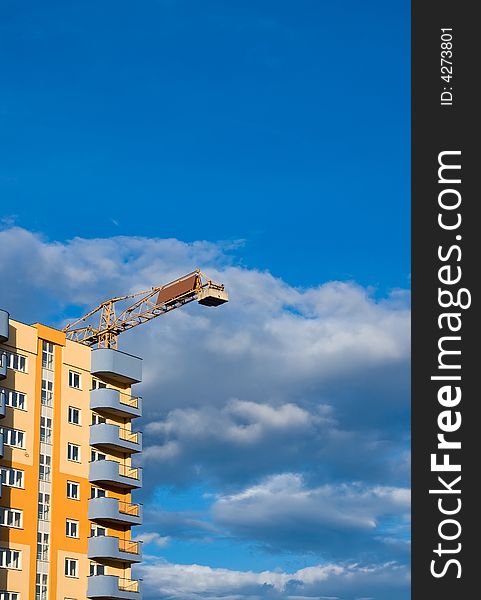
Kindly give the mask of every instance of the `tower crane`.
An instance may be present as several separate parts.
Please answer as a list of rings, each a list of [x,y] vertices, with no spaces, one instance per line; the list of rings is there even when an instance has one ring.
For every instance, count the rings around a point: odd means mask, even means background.
[[[223,284],[216,283],[206,277],[199,269],[161,286],[153,287],[149,290],[128,295],[112,298],[103,302],[79,319],[63,328],[67,338],[91,347],[96,346],[100,348],[118,348],[118,335],[125,331],[189,303],[195,300],[200,304],[207,306],[218,306],[228,301],[228,296]],[[97,318],[99,319],[97,327],[86,322]]]

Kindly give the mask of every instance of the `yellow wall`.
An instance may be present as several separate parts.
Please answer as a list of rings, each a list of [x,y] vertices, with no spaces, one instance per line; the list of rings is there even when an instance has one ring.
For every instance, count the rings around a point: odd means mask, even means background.
[[[11,320],[10,339],[1,347],[28,356],[27,373],[9,371],[7,379],[0,382],[0,386],[27,393],[26,411],[7,407],[5,420],[0,421],[0,426],[12,427],[26,432],[26,449],[5,447],[1,465],[14,467],[24,470],[25,490],[3,486],[0,505],[23,510],[23,529],[0,527],[0,546],[22,550],[22,570],[1,569],[0,590],[20,592],[22,600],[35,598],[36,552],[38,521],[38,474],[39,470],[42,361],[42,339],[55,344],[54,398],[51,494],[49,600],[61,600],[65,597],[85,600],[90,561],[87,557],[88,538],[90,534],[90,523],[88,519],[88,504],[91,488],[88,478],[90,457],[89,430],[92,415],[89,404],[92,379],[90,372],[91,349],[66,339],[63,333],[39,324],[30,326]],[[77,580],[64,575],[64,562],[66,557],[79,559],[80,574]],[[79,539],[68,538],[65,534],[66,518],[79,520]],[[81,447],[81,462],[77,463],[67,460],[67,442],[75,443]],[[68,480],[80,483],[80,500],[68,499],[65,491]],[[68,373],[70,369],[82,374],[82,390],[71,389],[68,384]],[[130,569],[106,563],[106,573],[130,579]],[[68,424],[68,409],[70,405],[81,409],[81,426]],[[130,540],[130,527],[108,528],[107,534]],[[131,494],[109,489],[107,495],[131,503]],[[130,465],[130,458],[124,459],[120,453],[108,453],[107,458]],[[130,429],[130,419],[109,419],[106,421]],[[119,388],[129,394],[130,388]]]

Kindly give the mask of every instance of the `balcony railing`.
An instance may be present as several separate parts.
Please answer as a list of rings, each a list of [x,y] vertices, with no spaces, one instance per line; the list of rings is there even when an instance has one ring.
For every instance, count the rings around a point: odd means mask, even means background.
[[[101,535],[97,536],[91,536],[88,540],[88,548],[87,555],[90,560],[107,560],[115,562],[130,563],[136,563],[141,562],[142,556],[142,543],[133,540],[121,539],[115,536],[109,535]]]
[[[135,396],[131,396],[121,392],[120,395],[119,399],[120,403],[132,408],[138,409],[139,407],[139,399],[140,397]]]
[[[119,500],[119,512],[130,516],[139,517],[140,511],[140,505]]]
[[[110,522],[124,524],[137,525],[142,523],[142,506],[139,504],[135,504],[110,497],[89,498],[88,507],[88,516],[90,520],[100,522]]]
[[[130,430],[122,428],[119,428],[119,438],[123,440],[131,443],[138,444],[139,442],[139,437],[138,432],[133,432]]]
[[[135,541],[129,540],[119,539],[118,542],[119,551],[128,553],[133,554],[139,554],[139,543]]]
[[[118,583],[119,590],[129,592],[139,592],[139,589],[140,585],[139,580],[132,580],[123,578],[119,578]]]
[[[114,460],[98,460],[89,462],[89,482],[105,485],[119,486],[123,488],[138,488],[142,487],[142,467],[133,467],[129,465],[122,464]]]
[[[125,578],[121,578],[117,576],[97,574],[88,577],[88,584],[87,597],[102,600],[110,599],[117,600],[140,600],[142,596],[141,591],[141,580],[133,580]]]
[[[132,467],[127,465],[119,464],[119,475],[137,480],[139,480],[139,468]]]
[[[107,387],[103,388],[97,388],[90,391],[90,408],[97,412],[109,414],[115,414],[121,416],[133,418],[138,417],[142,415],[142,398],[139,396],[133,396],[112,387]]]

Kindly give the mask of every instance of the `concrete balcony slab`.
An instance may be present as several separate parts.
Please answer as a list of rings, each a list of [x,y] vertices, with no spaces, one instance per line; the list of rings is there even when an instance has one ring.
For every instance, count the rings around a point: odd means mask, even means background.
[[[91,351],[91,374],[109,379],[120,383],[129,385],[140,382],[142,378],[142,359],[138,357],[117,350],[106,348],[98,348]]]
[[[139,432],[134,432],[113,424],[102,423],[90,426],[90,445],[102,450],[110,451],[110,450],[133,453],[141,452],[142,448],[142,434]]]
[[[140,525],[142,522],[142,505],[138,504],[128,503],[117,498],[103,497],[91,498],[88,503],[88,520],[105,523],[110,523],[116,525]]]
[[[0,310],[0,343],[9,340],[9,313],[1,308]]]
[[[87,597],[92,599],[111,600],[142,600],[141,583],[139,580],[130,580],[124,579],[111,575],[93,575],[88,577],[88,582]]]
[[[126,563],[134,563],[141,562],[142,558],[142,546],[141,542],[126,540],[113,536],[97,536],[88,538],[88,558],[92,560],[106,560],[110,562],[115,561]]]
[[[112,460],[100,460],[90,462],[89,475],[89,482],[101,485],[117,487],[124,489],[134,489],[142,487],[142,470],[139,466],[137,468],[124,465]]]
[[[98,388],[90,392],[90,409],[102,414],[111,415],[129,418],[133,418],[142,416],[142,399],[139,397],[135,397],[122,393],[118,390],[110,388]]]

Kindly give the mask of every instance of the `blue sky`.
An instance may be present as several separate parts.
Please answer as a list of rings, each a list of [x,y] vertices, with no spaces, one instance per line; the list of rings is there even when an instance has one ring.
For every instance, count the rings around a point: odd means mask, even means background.
[[[406,286],[409,272],[408,154],[409,132],[409,14],[407,1],[256,1],[147,1],[134,8],[130,2],[49,2],[3,2],[0,49],[2,57],[2,152],[1,195],[19,224],[59,239],[121,234],[215,240],[247,240],[240,257],[248,266],[268,269],[296,284],[314,283],[321,278],[352,278],[362,283],[384,287]]]
[[[156,471],[141,494],[146,507],[144,575],[148,598],[377,598],[407,599],[409,448],[409,127],[409,3],[405,1],[242,1],[147,0],[143,2],[5,2],[0,5],[0,63],[2,86],[0,101],[0,247],[3,254],[1,302],[16,318],[61,325],[65,317],[81,313],[105,297],[156,284],[199,266],[228,284],[232,303],[212,313],[192,306],[125,335],[122,348],[144,356],[146,473]]]

